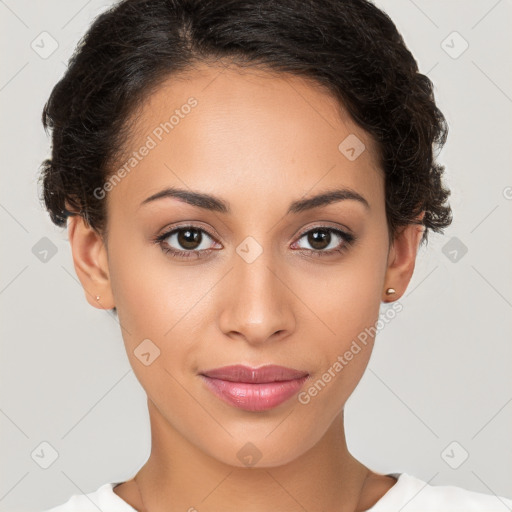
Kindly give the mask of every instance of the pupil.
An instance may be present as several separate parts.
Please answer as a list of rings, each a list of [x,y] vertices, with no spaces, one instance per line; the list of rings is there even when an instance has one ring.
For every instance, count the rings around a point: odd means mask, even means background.
[[[330,241],[330,232],[324,229],[322,229],[311,232],[308,237],[308,241],[313,248],[318,249],[325,249],[329,245]]]
[[[183,229],[178,232],[178,241],[180,245],[186,249],[194,249],[200,244],[202,236],[200,231],[196,229]]]

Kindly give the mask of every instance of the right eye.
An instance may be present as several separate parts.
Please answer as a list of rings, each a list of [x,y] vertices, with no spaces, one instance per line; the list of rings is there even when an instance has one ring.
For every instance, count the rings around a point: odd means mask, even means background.
[[[214,249],[210,247],[211,243],[208,243],[208,239],[212,239],[216,242],[212,235],[203,228],[191,225],[176,227],[164,233],[155,238],[154,242],[160,245],[161,249],[167,254],[173,257],[180,258],[199,258],[203,257],[201,253],[207,255]]]

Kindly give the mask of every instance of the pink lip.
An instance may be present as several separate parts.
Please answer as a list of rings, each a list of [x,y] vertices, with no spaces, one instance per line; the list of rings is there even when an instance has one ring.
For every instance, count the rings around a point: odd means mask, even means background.
[[[209,389],[220,398],[226,402],[239,408],[250,411],[261,411],[270,409],[277,406],[295,395],[306,380],[309,373],[276,365],[269,365],[258,368],[252,368],[241,365],[233,365],[206,371],[200,374]]]

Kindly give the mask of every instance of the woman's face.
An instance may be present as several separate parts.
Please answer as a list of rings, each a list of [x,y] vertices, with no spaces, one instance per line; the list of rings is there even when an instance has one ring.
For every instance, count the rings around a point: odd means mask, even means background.
[[[376,325],[385,287],[405,288],[412,269],[418,237],[411,241],[392,282],[385,211],[383,174],[377,167],[376,149],[369,137],[345,115],[341,120],[336,102],[326,92],[296,77],[204,67],[182,80],[171,79],[149,97],[135,121],[125,159],[118,163],[118,179],[111,181],[106,198],[108,209],[108,286],[100,291],[104,305],[110,296],[117,309],[127,353],[136,376],[148,395],[152,420],[218,460],[233,465],[244,466],[243,455],[253,450],[263,465],[273,466],[290,461],[316,444],[339,415],[366,368],[374,341],[368,330]],[[253,367],[275,364],[307,372],[308,378],[290,399],[262,411],[237,407],[214,394],[200,374],[211,369],[237,363]],[[297,203],[328,192],[344,190],[361,197],[319,202],[297,207]],[[169,195],[148,199],[170,188],[217,198],[189,202]],[[93,294],[99,291],[89,282]],[[162,235],[160,245],[153,240]],[[165,235],[179,227],[183,230]]]

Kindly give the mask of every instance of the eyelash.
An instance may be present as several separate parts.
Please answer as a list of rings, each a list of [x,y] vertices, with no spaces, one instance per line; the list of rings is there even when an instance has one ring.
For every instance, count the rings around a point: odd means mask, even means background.
[[[194,258],[202,258],[199,253],[205,253],[207,255],[215,249],[206,249],[199,251],[195,250],[183,251],[168,247],[163,241],[175,233],[191,228],[205,233],[215,241],[215,237],[205,229],[201,227],[192,225],[185,225],[175,228],[153,238],[153,242],[159,245],[164,253],[174,258],[183,258],[187,259]],[[314,231],[324,230],[335,234],[344,240],[343,244],[340,248],[331,249],[327,251],[323,250],[307,249],[297,249],[298,253],[323,257],[330,256],[336,253],[343,253],[356,241],[356,237],[339,229],[328,226],[323,226],[319,225],[302,233],[299,237],[297,241],[301,240],[306,235]]]

